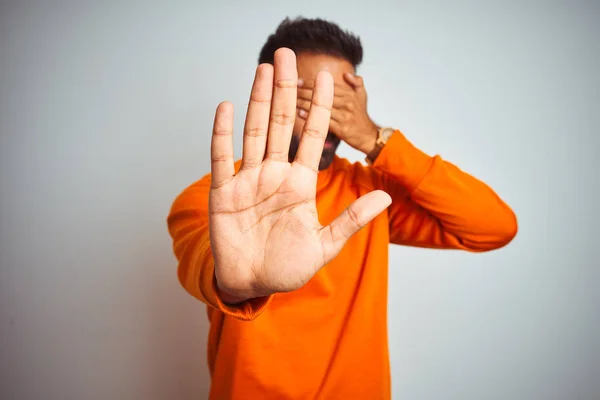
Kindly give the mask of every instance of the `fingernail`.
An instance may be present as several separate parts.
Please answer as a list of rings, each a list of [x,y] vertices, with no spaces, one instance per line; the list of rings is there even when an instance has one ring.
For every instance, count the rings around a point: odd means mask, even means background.
[[[298,110],[298,115],[302,118],[307,118],[308,114],[305,110],[301,109]]]
[[[298,87],[299,87],[303,86],[304,82],[303,79],[299,78],[297,83]]]

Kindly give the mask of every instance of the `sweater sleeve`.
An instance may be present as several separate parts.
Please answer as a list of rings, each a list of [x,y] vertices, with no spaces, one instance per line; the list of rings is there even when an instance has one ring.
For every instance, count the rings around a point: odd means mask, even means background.
[[[391,243],[420,247],[450,249],[461,249],[476,252],[488,251],[502,247],[509,243],[517,233],[517,222],[515,214],[507,204],[487,185],[438,156],[431,157],[418,149],[409,142],[400,131],[396,131],[382,150],[372,166],[375,170],[381,173],[383,189],[391,195],[393,201],[388,210],[390,218],[390,239]]]
[[[177,197],[172,206],[167,221],[168,229],[173,241],[173,250],[178,261],[178,277],[181,284],[188,293],[209,306],[240,320],[253,320],[263,311],[271,300],[272,296],[251,299],[239,304],[231,305],[224,302],[218,294],[214,269],[214,260],[212,255],[209,230],[208,203],[210,188],[210,174],[186,189]]]

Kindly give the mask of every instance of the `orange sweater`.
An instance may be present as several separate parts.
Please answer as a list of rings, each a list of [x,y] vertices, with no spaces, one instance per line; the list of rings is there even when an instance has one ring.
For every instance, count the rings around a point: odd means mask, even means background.
[[[255,299],[233,306],[223,303],[216,293],[208,224],[209,175],[186,189],[175,201],[168,219],[169,230],[173,239],[175,255],[179,261],[178,274],[181,284],[190,294],[208,305],[210,328],[208,343],[208,360],[212,381],[210,399],[389,399],[391,395],[387,332],[388,243],[422,247],[484,251],[495,249],[507,244],[516,234],[517,225],[514,213],[488,186],[438,157],[429,157],[414,146],[397,130],[371,167],[337,158],[329,168],[319,173],[317,189],[317,208],[321,224],[328,224],[357,198],[375,189],[383,189],[392,196],[392,205],[352,238],[337,257],[320,271],[302,288],[293,292]]]

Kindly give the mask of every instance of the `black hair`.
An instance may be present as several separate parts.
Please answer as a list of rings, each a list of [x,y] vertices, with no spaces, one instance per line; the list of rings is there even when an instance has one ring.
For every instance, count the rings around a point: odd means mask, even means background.
[[[328,55],[341,58],[349,62],[356,69],[362,61],[363,51],[359,37],[347,31],[342,30],[337,24],[321,19],[310,19],[299,17],[290,21],[289,17],[282,21],[274,33],[270,35],[260,52],[258,63],[268,63],[273,64],[275,51],[282,47],[287,47],[294,51],[297,55],[303,52],[308,52]]]

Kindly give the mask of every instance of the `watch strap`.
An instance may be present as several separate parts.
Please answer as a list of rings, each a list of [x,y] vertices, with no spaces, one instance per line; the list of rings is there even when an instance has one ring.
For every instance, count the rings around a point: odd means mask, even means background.
[[[368,165],[372,165],[376,158],[383,148],[389,139],[389,136],[384,136],[383,133],[384,131],[389,130],[393,131],[393,128],[387,127],[381,127],[378,132],[378,136],[376,141],[375,146],[366,156],[365,160]]]

